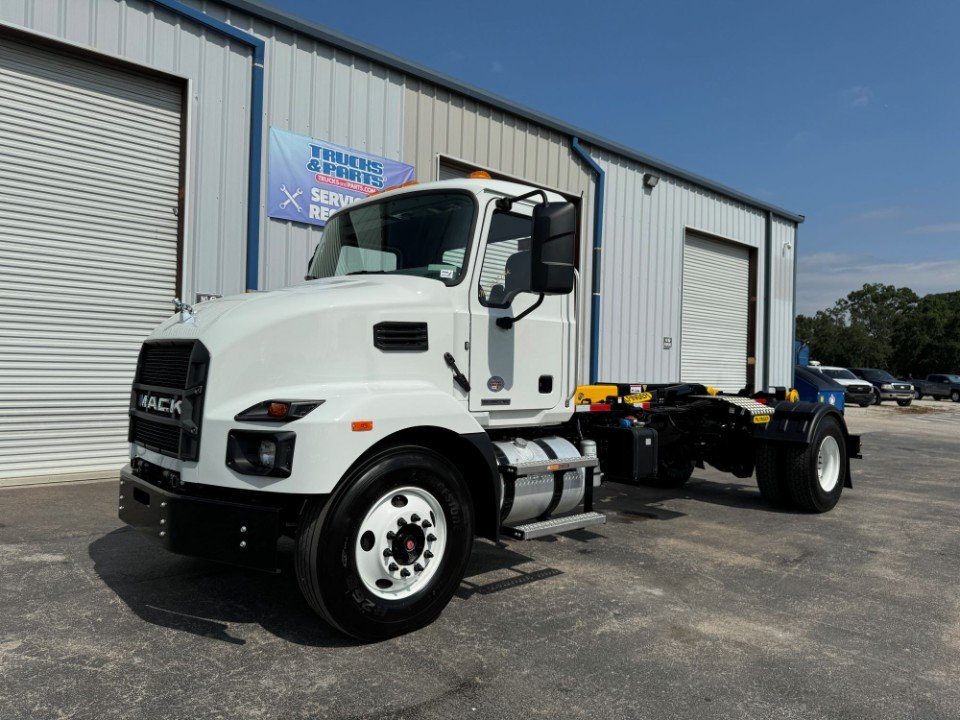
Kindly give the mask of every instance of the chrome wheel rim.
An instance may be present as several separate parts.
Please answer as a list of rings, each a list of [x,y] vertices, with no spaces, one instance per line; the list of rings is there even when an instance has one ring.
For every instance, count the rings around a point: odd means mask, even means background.
[[[392,490],[373,503],[360,525],[355,541],[355,559],[360,579],[366,589],[375,596],[388,600],[398,600],[410,597],[424,589],[436,573],[443,558],[447,540],[447,525],[441,504],[432,494],[421,488],[408,486]]]
[[[826,492],[831,492],[838,485],[840,474],[840,447],[835,437],[828,435],[822,441],[818,452],[817,463],[818,480],[821,488]]]

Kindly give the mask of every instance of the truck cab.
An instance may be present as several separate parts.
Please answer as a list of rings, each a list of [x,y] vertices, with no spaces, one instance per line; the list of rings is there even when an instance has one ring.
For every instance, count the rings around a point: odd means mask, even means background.
[[[836,408],[795,402],[784,388],[728,396],[709,387],[679,383],[587,382],[581,360],[590,349],[577,321],[588,292],[577,273],[579,222],[576,205],[544,189],[486,178],[427,183],[382,192],[343,208],[329,219],[302,284],[280,290],[219,299],[177,309],[143,344],[131,393],[129,437],[131,460],[120,476],[119,517],[176,552],[273,572],[279,567],[277,540],[285,534],[296,541],[294,568],[304,598],[320,616],[349,635],[374,640],[423,627],[441,612],[464,576],[474,537],[524,539],[602,524],[606,517],[591,507],[596,468],[610,481],[680,486],[705,462],[743,478],[756,474],[762,497],[773,504],[818,512],[831,509],[849,483],[849,459],[859,456],[859,438],[850,434]]]

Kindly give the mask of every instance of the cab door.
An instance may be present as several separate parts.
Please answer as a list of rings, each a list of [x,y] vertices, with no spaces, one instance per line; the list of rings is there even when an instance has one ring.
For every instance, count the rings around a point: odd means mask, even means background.
[[[535,411],[555,408],[562,400],[567,325],[564,315],[569,298],[561,295],[545,295],[540,305],[509,328],[497,326],[499,318],[516,318],[539,301],[539,295],[518,289],[529,285],[532,205],[517,202],[509,212],[497,209],[491,200],[486,210],[482,245],[478,250],[470,295],[471,328],[470,333],[470,374],[471,388],[469,406],[471,411]]]

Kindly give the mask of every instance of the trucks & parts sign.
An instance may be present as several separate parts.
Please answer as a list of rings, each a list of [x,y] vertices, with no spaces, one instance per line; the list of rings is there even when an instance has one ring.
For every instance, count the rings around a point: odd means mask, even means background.
[[[290,220],[323,226],[335,211],[375,192],[414,180],[414,166],[271,127],[269,150],[269,217]]]

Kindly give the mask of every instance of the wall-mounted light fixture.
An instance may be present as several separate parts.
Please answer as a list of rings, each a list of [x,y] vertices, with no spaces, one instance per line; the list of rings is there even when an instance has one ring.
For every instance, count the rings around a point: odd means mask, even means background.
[[[643,178],[643,182],[644,186],[651,189],[655,187],[660,180],[660,176],[650,173],[644,173]]]

